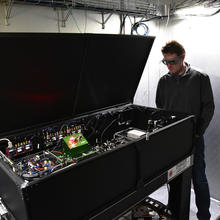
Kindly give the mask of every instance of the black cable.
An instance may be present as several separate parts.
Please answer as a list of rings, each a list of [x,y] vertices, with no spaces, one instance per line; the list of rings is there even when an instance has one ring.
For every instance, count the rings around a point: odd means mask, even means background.
[[[102,143],[103,136],[106,131],[106,130],[110,128],[112,124],[118,120],[118,118],[114,119],[107,127],[106,125],[106,128],[102,131],[100,139],[101,143]]]
[[[122,34],[122,30],[125,24],[125,19],[126,21],[127,14],[126,14],[123,19],[120,26],[120,34]]]
[[[152,20],[155,19],[161,19],[163,17],[168,17],[166,16],[154,16],[156,17],[151,17],[151,18],[139,21],[133,24],[131,28],[131,34],[132,36],[134,31],[138,34],[136,35],[140,35],[137,30],[139,28],[137,27],[144,26],[145,26],[146,30],[144,34],[145,35],[147,35],[149,33],[149,29],[147,25],[144,23],[142,22],[147,22]]]
[[[166,16],[154,16],[156,17],[152,17],[141,21],[139,22],[146,22],[150,21],[154,19],[161,19],[163,17],[168,17]],[[137,23],[140,23],[138,22],[137,21],[134,25]]]
[[[211,16],[213,16],[219,13],[220,11],[220,9],[217,10],[217,11],[210,15]]]
[[[144,23],[140,22],[138,23],[134,26],[133,27],[133,31],[135,31],[137,35],[144,35],[144,36],[148,35],[149,31],[149,29],[147,25]],[[139,27],[143,27],[144,29],[144,33],[142,34],[139,33],[138,30]]]

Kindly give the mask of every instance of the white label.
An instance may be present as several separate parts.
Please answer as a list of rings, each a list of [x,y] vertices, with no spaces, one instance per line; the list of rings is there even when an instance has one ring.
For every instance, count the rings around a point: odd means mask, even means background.
[[[140,138],[142,135],[147,134],[145,132],[133,129],[134,130],[131,130],[127,132],[127,136],[133,138]]]
[[[168,171],[168,181],[173,178],[180,174],[181,173],[185,170],[192,165],[192,156],[189,156],[189,157],[179,163],[170,169]]]

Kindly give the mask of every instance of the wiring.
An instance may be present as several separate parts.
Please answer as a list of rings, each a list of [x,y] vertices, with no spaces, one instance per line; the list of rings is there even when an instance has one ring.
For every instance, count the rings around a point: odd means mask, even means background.
[[[127,17],[127,15],[126,15],[123,17],[122,15],[121,19],[120,32],[121,35],[123,31],[125,26],[125,21]]]
[[[170,17],[170,7],[168,7],[168,14],[167,18],[166,27],[167,28],[169,23]]]
[[[134,31],[137,35],[144,35],[144,36],[148,35],[149,31],[149,27],[144,23],[142,22],[138,22],[133,25],[131,30],[131,34],[133,34]],[[141,33],[141,32],[137,30],[140,29],[138,30],[143,29],[144,30],[142,34]]]
[[[7,138],[2,138],[1,140],[0,138],[0,142],[3,141],[7,141],[8,143],[8,148],[12,148],[12,142]]]
[[[63,124],[60,128],[59,133],[60,136],[64,127],[67,127],[68,130],[68,125],[67,124]]]
[[[56,10],[57,14],[57,21],[58,29],[58,33],[60,33],[60,21],[59,12],[60,11]]]
[[[90,137],[96,133],[96,129],[98,122],[98,117],[99,119],[100,115],[95,116],[97,117],[93,117],[89,119],[85,126],[85,127],[88,131],[89,128],[91,131],[87,138],[89,139]]]
[[[114,119],[108,126],[107,125],[103,131],[102,131],[100,140],[102,144],[102,142],[104,133],[119,119],[118,118]]]
[[[87,17],[88,19],[87,12],[87,7],[84,12],[85,12],[85,20],[84,33],[86,33],[87,25]]]
[[[79,33],[82,33],[75,18],[73,15],[72,10],[68,5],[67,3],[66,5],[67,9],[68,9],[71,16],[76,25],[77,29],[78,29]]]
[[[143,22],[147,22],[150,21],[154,19],[161,19],[163,17],[167,17],[165,16],[156,16],[146,19],[141,19],[141,20],[137,22],[136,21],[133,25],[131,20],[129,16],[130,22],[132,27],[131,28],[131,34],[132,36],[135,31],[137,35],[140,35],[139,31],[138,33],[138,28],[142,27],[144,30],[144,34],[142,35],[146,35],[145,36],[149,34],[149,27]]]
[[[156,16],[143,20],[140,21],[142,22],[146,22],[150,21],[154,19],[161,19],[163,17],[167,17],[165,16]]]
[[[215,6],[219,7],[220,5],[219,6],[219,1],[214,0],[210,1],[185,1],[187,0],[179,2],[176,5],[175,10],[183,9],[197,6],[203,6],[207,8],[212,8],[210,7],[214,8]]]
[[[139,22],[137,26],[135,26],[135,31],[137,35],[143,35],[145,36],[149,34],[149,28],[145,23],[141,22],[140,23]],[[143,34],[142,34],[137,30],[141,28],[142,28],[143,28],[144,31]]]

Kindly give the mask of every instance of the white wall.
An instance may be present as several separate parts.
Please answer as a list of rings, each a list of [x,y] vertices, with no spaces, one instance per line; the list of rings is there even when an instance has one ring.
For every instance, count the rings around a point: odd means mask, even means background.
[[[166,40],[165,41],[166,35],[165,33],[166,29],[164,28],[166,21],[165,19],[161,20],[156,20],[148,22],[147,24],[150,30],[149,35],[154,36],[156,36],[152,49],[150,54],[143,74],[136,93],[134,99],[134,103],[141,105],[155,107],[155,96],[158,79],[165,73],[166,73],[166,68],[163,63],[162,65],[161,59],[162,61],[162,56],[160,51],[162,46]]]
[[[205,72],[209,75],[212,85],[216,107],[214,116],[205,134],[206,146],[207,175],[209,180],[211,196],[219,200],[220,200],[220,193],[219,189],[220,175],[218,171],[220,167],[220,149],[219,145],[220,141],[220,127],[219,123],[220,113],[220,92],[219,88],[220,84],[220,33],[219,28],[220,18],[220,14],[209,17],[185,17],[180,18],[178,17],[170,18],[168,25],[166,21],[156,21],[152,28],[157,27],[155,34],[157,37],[151,53],[137,92],[135,98],[135,103],[142,104],[149,106],[155,106],[155,95],[157,82],[160,76],[166,73],[167,71],[166,67],[159,62],[162,58],[160,50],[165,43],[170,40],[176,40],[184,45],[186,52],[186,61],[190,63],[192,66]],[[150,30],[151,28],[151,24],[149,24]]]
[[[117,15],[112,15],[106,24],[104,29],[102,29],[101,21],[102,21],[100,12],[95,12],[80,10],[71,10],[73,16],[69,16],[66,22],[66,27],[62,27],[60,22],[58,23],[58,12],[59,14],[59,20],[62,17],[60,8],[55,10],[53,7],[42,6],[22,5],[15,5],[14,3],[11,13],[10,17],[8,21],[9,25],[5,25],[4,13],[4,9],[2,5],[0,7],[0,32],[58,32],[65,33],[63,32],[76,33],[113,33],[118,34],[120,29],[119,16]],[[64,10],[64,18],[66,15],[68,10]],[[108,14],[104,17],[107,18]]]
[[[183,44],[186,50],[186,61],[190,63],[192,66],[200,69],[204,71],[210,75],[211,81],[215,81],[214,78],[220,76],[219,71],[220,46],[219,42],[220,36],[220,32],[217,27],[218,27],[220,19],[220,14],[210,17],[186,17],[182,18],[178,17],[170,18],[168,25],[165,19],[160,21],[156,21],[152,24],[148,24],[149,28],[154,30],[153,34],[156,38],[146,67],[135,98],[135,102],[140,104],[142,103],[148,106],[155,106],[155,91],[156,89],[155,84],[158,80],[160,76],[166,73],[167,71],[166,67],[161,63],[162,56],[160,51],[162,46],[168,41],[173,39],[178,41]],[[150,94],[150,97],[143,99],[142,94]]]

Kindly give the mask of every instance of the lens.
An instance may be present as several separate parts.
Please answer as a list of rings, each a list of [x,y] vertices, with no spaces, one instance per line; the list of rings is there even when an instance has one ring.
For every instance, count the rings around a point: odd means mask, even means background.
[[[163,60],[165,59],[162,60],[163,64],[168,65],[168,64],[173,65],[177,64],[179,61],[181,57],[182,56],[179,56],[171,60]]]
[[[172,65],[177,64],[179,60],[169,60],[171,61],[167,61],[167,63]]]

